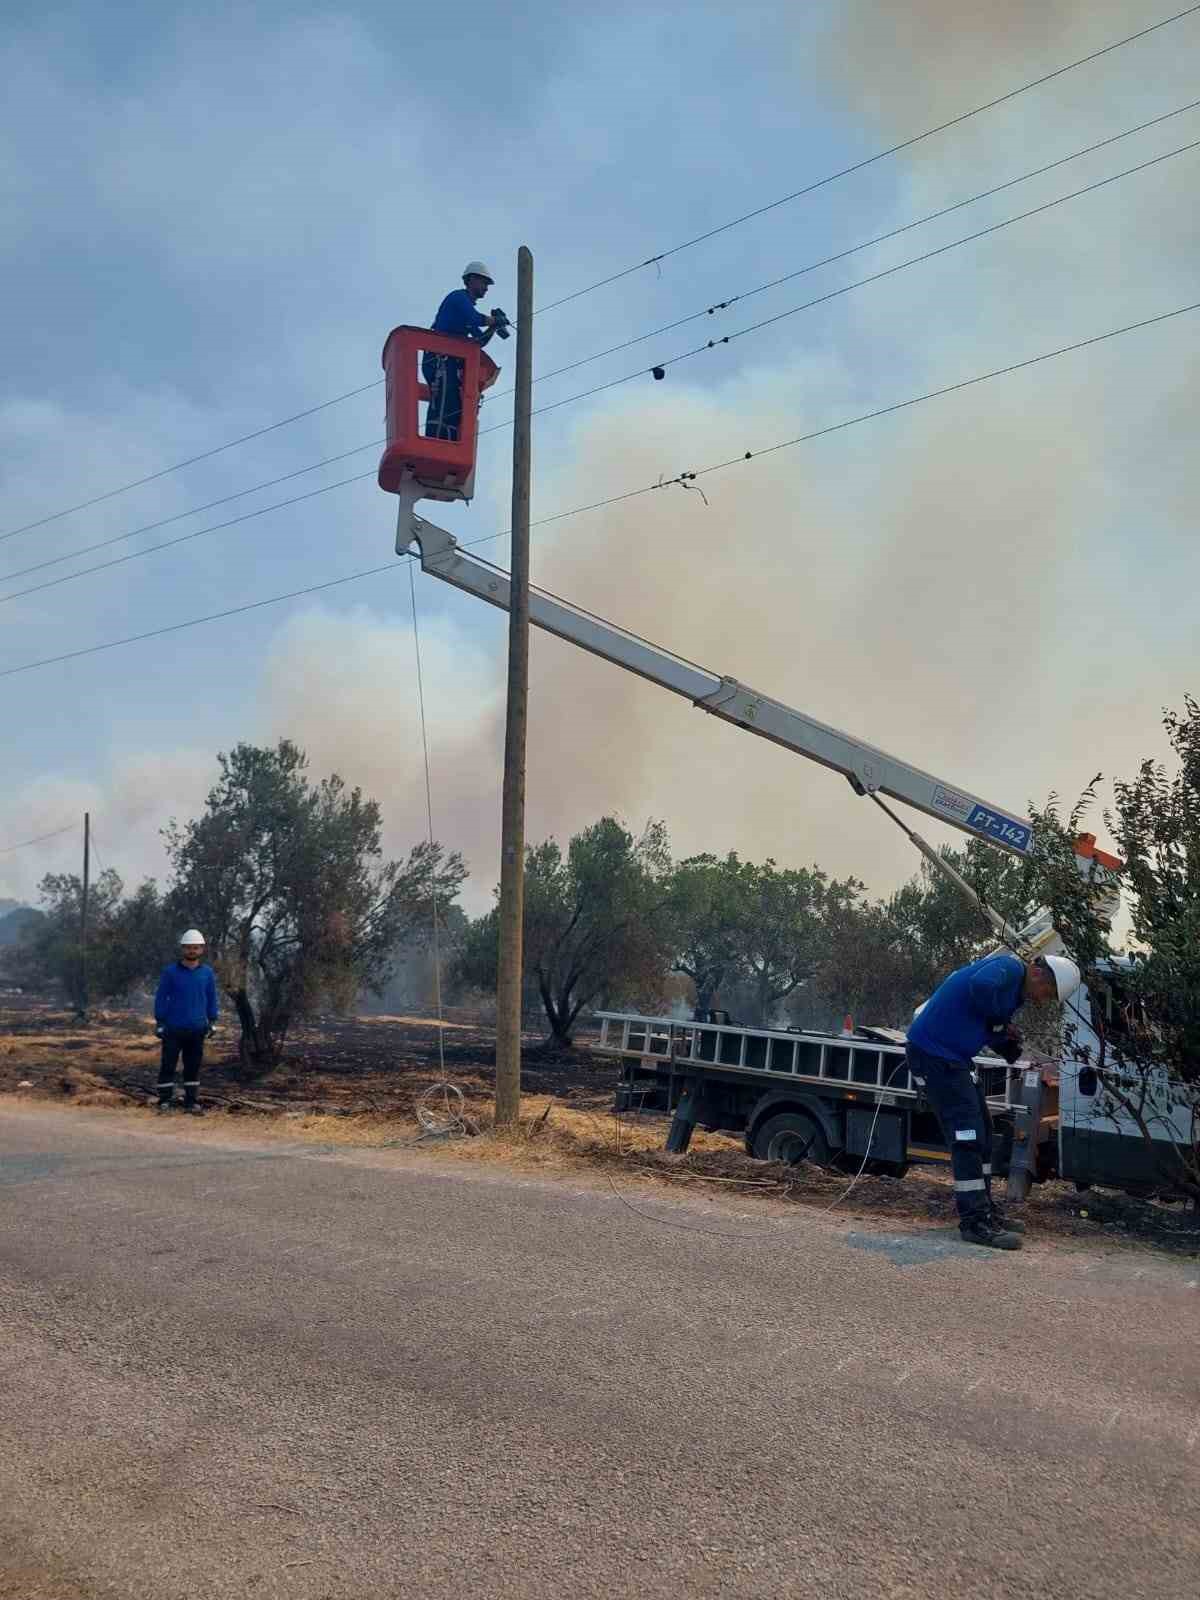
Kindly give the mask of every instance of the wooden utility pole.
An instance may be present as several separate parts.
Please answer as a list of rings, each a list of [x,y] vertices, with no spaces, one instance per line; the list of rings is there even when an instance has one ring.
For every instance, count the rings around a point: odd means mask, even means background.
[[[81,1020],[86,1021],[88,1010],[88,983],[87,960],[88,922],[90,879],[90,813],[85,813],[84,820],[83,863],[81,905],[78,1012]]]
[[[505,756],[502,805],[501,873],[499,912],[499,958],[497,992],[497,1033],[495,1123],[497,1127],[513,1126],[519,1121],[520,1103],[525,827],[525,792],[529,625],[529,534],[530,526],[533,257],[527,246],[518,252],[518,268],[511,533],[511,584]]]

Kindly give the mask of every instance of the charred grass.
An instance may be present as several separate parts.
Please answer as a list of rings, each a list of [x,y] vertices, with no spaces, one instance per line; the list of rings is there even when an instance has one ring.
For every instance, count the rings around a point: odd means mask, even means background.
[[[666,1119],[655,1115],[613,1116],[616,1069],[584,1048],[549,1054],[533,1034],[524,1041],[522,1121],[513,1129],[493,1128],[494,1032],[464,1014],[441,1024],[415,1015],[317,1019],[295,1032],[281,1064],[267,1074],[244,1071],[236,1057],[232,1029],[219,1029],[206,1057],[201,1099],[213,1116],[197,1128],[229,1134],[241,1123],[256,1134],[324,1144],[423,1152],[440,1161],[471,1165],[498,1164],[543,1176],[599,1179],[619,1186],[648,1185],[778,1206],[802,1205],[885,1226],[952,1227],[955,1214],[947,1172],[916,1167],[902,1180],[867,1173],[846,1192],[855,1172],[759,1162],[746,1157],[739,1139],[698,1131],[684,1157],[665,1153]],[[129,1112],[153,1101],[159,1048],[147,1019],[133,1011],[99,1010],[85,1026],[62,1009],[24,998],[0,1008],[0,1094]],[[1079,1195],[1067,1184],[1037,1185],[1022,1211],[1033,1234],[1200,1255],[1200,1218],[1180,1208],[1101,1192]],[[444,1077],[462,1090],[465,1128],[443,1136],[422,1131],[415,1114],[421,1093]]]

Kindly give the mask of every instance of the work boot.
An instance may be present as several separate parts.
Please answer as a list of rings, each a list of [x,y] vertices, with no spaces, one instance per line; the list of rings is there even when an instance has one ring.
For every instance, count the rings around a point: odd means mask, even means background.
[[[184,1108],[184,1113],[195,1116],[202,1116],[205,1114],[203,1108],[196,1102],[185,1103]]]
[[[1010,1216],[997,1204],[993,1203],[991,1209],[991,1220],[993,1227],[1001,1231],[1005,1231],[1024,1235],[1027,1230],[1026,1223],[1020,1219]]]
[[[170,1112],[173,1108],[174,1103],[173,1099],[161,1098],[157,1101],[156,1109],[157,1113],[161,1114]]]
[[[1017,1233],[995,1225],[987,1213],[977,1218],[965,1219],[960,1223],[960,1234],[965,1242],[991,1248],[1006,1250],[1018,1250],[1023,1242]]]

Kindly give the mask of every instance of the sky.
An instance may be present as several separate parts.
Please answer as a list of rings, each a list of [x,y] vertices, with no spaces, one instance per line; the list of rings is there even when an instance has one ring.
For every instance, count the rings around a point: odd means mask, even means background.
[[[382,803],[387,850],[403,855],[427,826],[408,562],[392,558],[395,505],[375,484],[383,391],[322,403],[373,382],[391,325],[427,322],[468,259],[482,257],[497,275],[491,303],[514,313],[516,249],[531,247],[542,307],[927,130],[1166,16],[1132,0],[708,4],[517,5],[467,11],[392,4],[188,8],[134,3],[119,7],[9,4],[0,33],[0,272],[7,323],[0,383],[0,534],[55,516],[0,543],[0,672],[385,565],[388,572],[193,628],[1,678],[0,898],[34,899],[41,875],[77,865],[77,836],[6,848],[91,813],[101,861],[132,883],[165,873],[159,828],[200,810],[221,750],[288,737]],[[1196,690],[1197,311],[817,438],[700,479],[534,528],[533,581],[1017,813],[1164,753],[1160,713]],[[533,518],[545,518],[818,430],[1196,301],[1198,157],[1200,110],[1188,111],[875,245],[871,240],[1184,105],[1197,94],[1200,13],[535,318],[535,377],[810,267],[799,277],[535,386]],[[913,847],[840,779],[552,639],[532,639],[527,836],[564,839],[602,814],[666,819],[676,855],[725,850],[857,876],[882,895],[915,871]],[[420,573],[415,576],[437,836],[468,860],[467,909],[486,907],[497,877],[506,618]],[[509,526],[512,343],[492,347],[506,371],[484,408],[475,502],[436,514],[460,538],[485,539]],[[1162,155],[1156,164],[909,267],[900,263]],[[839,289],[848,292],[672,365],[695,347]],[[310,498],[151,554],[152,546],[300,494]],[[312,415],[178,470],[173,464],[317,405]],[[32,593],[5,597],[129,553],[136,558]],[[62,509],[160,473],[71,516]],[[175,517],[90,556],[77,551]],[[505,538],[479,548],[506,565]]]

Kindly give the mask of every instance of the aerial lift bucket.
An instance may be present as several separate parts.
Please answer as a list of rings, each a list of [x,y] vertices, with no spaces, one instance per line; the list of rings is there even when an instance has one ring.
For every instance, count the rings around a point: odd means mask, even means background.
[[[476,342],[406,325],[393,329],[385,344],[382,357],[386,389],[386,444],[377,475],[380,487],[401,497],[401,523],[406,522],[405,510],[424,497],[444,501],[470,500],[473,492],[478,433],[478,411],[482,394],[495,382],[500,370]],[[422,431],[421,404],[430,400],[430,389],[421,376],[421,356],[427,353],[461,361],[461,416],[455,439],[429,437]]]

